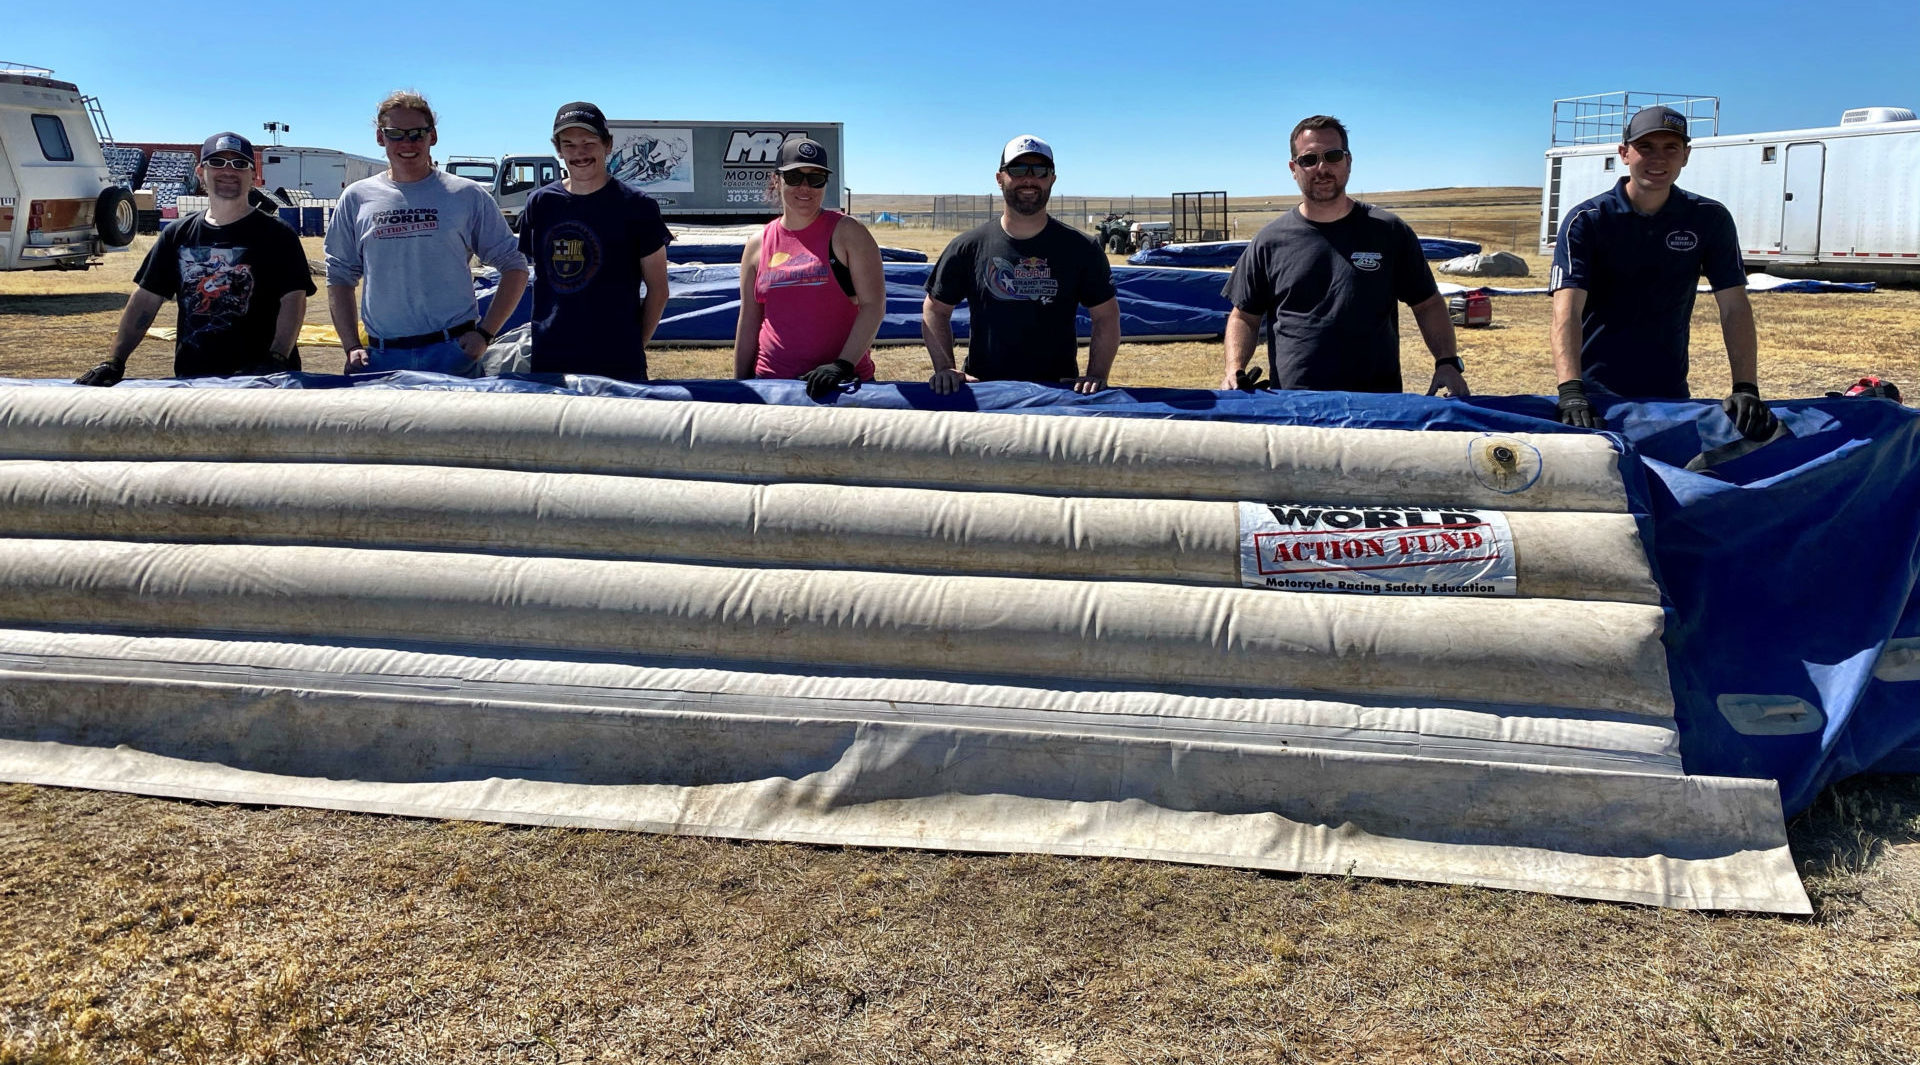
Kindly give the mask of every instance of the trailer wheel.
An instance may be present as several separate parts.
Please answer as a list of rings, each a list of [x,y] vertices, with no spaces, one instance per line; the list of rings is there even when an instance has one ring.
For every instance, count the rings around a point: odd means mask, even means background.
[[[137,224],[137,212],[133,196],[129,190],[117,185],[103,190],[96,202],[95,218],[97,231],[104,242],[110,247],[125,247],[133,242]]]

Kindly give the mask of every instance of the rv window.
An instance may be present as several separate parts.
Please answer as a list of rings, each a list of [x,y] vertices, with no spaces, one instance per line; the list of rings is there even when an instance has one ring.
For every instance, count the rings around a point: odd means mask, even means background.
[[[1763,146],[1762,163],[1773,163],[1777,161],[1777,148],[1774,146]]]
[[[278,156],[269,156],[266,161],[269,164],[277,164],[281,162],[281,158]]]
[[[1615,156],[1605,156],[1603,167],[1604,171],[1611,172],[1615,170],[1617,160]]]
[[[43,114],[33,114],[32,121],[44,159],[51,161],[73,161],[75,157],[61,119],[57,115]]]

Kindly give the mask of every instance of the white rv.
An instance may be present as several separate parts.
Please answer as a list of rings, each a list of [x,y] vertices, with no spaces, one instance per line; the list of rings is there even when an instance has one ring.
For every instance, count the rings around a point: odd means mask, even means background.
[[[1837,126],[1788,131],[1696,137],[1679,186],[1724,203],[1736,222],[1746,265],[1784,277],[1920,282],[1920,123],[1911,109],[1874,106],[1846,111]],[[1612,187],[1626,173],[1614,143],[1590,143],[1547,150],[1540,245],[1541,255],[1552,253],[1561,218],[1579,203]]]
[[[0,63],[0,269],[82,269],[108,248],[126,247],[133,241],[137,218],[132,194],[113,180],[88,110],[88,101],[72,83],[54,80],[49,69]]]
[[[268,190],[284,189],[293,194],[306,193],[305,199],[337,199],[346,185],[387,170],[387,161],[327,148],[272,145],[256,147],[256,155],[261,161],[261,184]]]

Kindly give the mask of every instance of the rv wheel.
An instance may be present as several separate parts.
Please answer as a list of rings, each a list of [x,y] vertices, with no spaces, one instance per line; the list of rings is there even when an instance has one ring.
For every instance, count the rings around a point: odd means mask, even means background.
[[[97,231],[104,242],[110,247],[124,247],[132,243],[136,231],[137,215],[136,207],[131,191],[116,185],[105,189],[97,199],[95,215]]]

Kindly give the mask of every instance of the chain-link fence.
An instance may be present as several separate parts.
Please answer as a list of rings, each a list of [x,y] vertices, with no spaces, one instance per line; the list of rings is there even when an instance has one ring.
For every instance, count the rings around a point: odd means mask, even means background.
[[[1136,221],[1171,221],[1173,208],[1172,197],[1131,196],[1127,197],[1094,197],[1056,196],[1048,203],[1049,214],[1067,224],[1092,234],[1099,222],[1109,214],[1126,215]],[[964,231],[1000,216],[1004,203],[1000,195],[940,195],[933,198],[933,209],[929,212],[903,215],[904,224],[927,226],[934,229]]]

